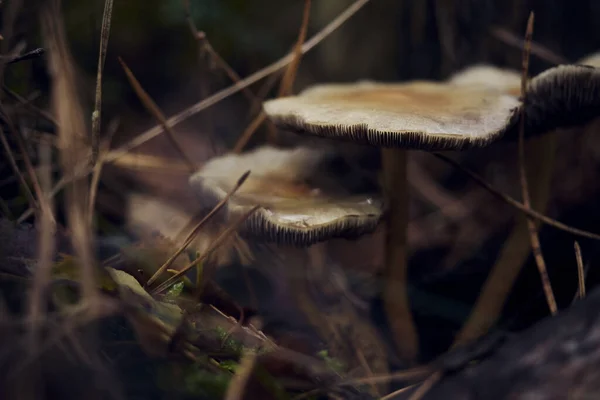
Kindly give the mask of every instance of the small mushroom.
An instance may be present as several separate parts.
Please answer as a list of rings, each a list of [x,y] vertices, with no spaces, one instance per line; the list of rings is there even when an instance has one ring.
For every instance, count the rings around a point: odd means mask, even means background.
[[[454,82],[441,83],[422,81],[395,83],[362,82],[350,84],[328,84],[312,87],[298,95],[271,100],[264,103],[264,110],[277,127],[292,132],[373,145],[382,148],[382,160],[386,206],[388,210],[388,233],[386,241],[386,288],[384,292],[384,302],[388,315],[397,315],[390,321],[401,355],[408,361],[416,361],[418,340],[410,312],[407,295],[406,231],[408,216],[408,188],[405,150],[462,150],[473,147],[487,146],[508,133],[517,136],[522,105],[516,92],[509,90],[511,78],[507,72],[497,86],[482,84],[464,84],[464,80],[455,77]],[[590,67],[569,65],[551,68],[531,80],[528,89],[525,128],[529,135],[544,133],[557,128],[583,124],[600,113],[600,71]],[[474,70],[466,75],[476,82]]]
[[[329,276],[332,267],[321,258],[324,249],[316,244],[335,238],[356,238],[375,230],[382,217],[383,205],[376,191],[362,190],[347,175],[350,166],[343,165],[343,158],[330,150],[301,147],[286,149],[265,146],[242,154],[229,154],[212,159],[190,178],[190,185],[196,192],[206,208],[211,208],[223,199],[247,170],[252,171],[247,179],[230,198],[220,217],[229,220],[246,213],[258,204],[260,208],[246,221],[241,233],[266,241],[278,244],[279,258],[285,259],[282,266],[277,260],[268,265],[270,270],[284,267],[282,272],[289,279],[287,295],[293,298],[310,323],[328,344],[334,356],[340,358],[350,368],[363,368],[366,362],[372,372],[380,374],[389,373],[387,353],[371,323],[355,311],[353,305],[342,294],[349,294],[337,287]],[[316,303],[310,289],[315,289],[325,300]],[[366,361],[361,363],[355,354],[358,345]],[[338,335],[343,335],[345,340],[340,340]],[[308,247],[307,252],[299,247]]]
[[[287,150],[267,146],[242,154],[230,154],[212,159],[190,178],[190,184],[203,201],[203,205],[210,208],[219,202],[235,185],[239,177],[247,170],[252,171],[247,180],[230,199],[225,212],[228,219],[247,212],[257,204],[261,207],[246,221],[242,231],[270,242],[300,246],[306,246],[335,237],[355,238],[374,230],[381,219],[383,204],[375,193],[352,194],[334,179],[328,177],[329,172],[324,169],[331,158],[330,152],[307,148]]]

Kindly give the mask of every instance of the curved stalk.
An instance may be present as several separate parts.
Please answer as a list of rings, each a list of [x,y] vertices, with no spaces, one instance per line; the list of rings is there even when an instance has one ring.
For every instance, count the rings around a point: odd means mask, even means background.
[[[382,163],[384,179],[384,191],[387,207],[387,227],[385,247],[385,266],[383,280],[383,301],[388,323],[401,358],[411,365],[417,360],[419,343],[416,328],[411,313],[408,295],[408,262],[407,235],[409,204],[407,178],[407,154],[405,150],[395,149],[382,149]]]

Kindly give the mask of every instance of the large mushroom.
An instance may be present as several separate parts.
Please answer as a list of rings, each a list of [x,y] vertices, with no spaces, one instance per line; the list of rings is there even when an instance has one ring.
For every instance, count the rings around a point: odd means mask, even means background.
[[[386,205],[388,213],[384,302],[387,314],[396,316],[390,323],[400,353],[408,362],[416,360],[418,348],[418,339],[409,309],[407,289],[406,231],[408,215],[408,189],[406,175],[406,150],[464,150],[469,148],[486,146],[505,135],[516,135],[522,106],[517,93],[507,93],[506,87],[492,87],[488,85],[467,85],[456,82],[442,83],[418,81],[407,83],[387,83],[363,82],[348,84],[326,84],[307,89],[299,95],[271,100],[264,103],[264,110],[278,128],[297,133],[350,141],[381,147]],[[600,71],[590,67],[570,65],[552,68],[532,79],[528,87],[525,128],[528,136],[544,133],[557,128],[582,124],[597,116],[600,110]]]

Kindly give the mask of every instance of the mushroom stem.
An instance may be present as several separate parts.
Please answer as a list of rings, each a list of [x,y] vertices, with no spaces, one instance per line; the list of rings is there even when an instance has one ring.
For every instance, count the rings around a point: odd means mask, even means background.
[[[407,237],[408,217],[407,156],[406,150],[385,148],[382,151],[382,162],[384,189],[387,208],[387,229],[385,243],[385,264],[383,286],[383,302],[385,311],[394,341],[402,359],[409,363],[415,362],[418,355],[418,338],[414,322],[411,313],[408,295],[408,264]]]

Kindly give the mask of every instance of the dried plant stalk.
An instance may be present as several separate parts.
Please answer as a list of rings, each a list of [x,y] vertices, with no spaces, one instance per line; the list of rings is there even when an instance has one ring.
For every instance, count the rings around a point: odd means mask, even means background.
[[[525,44],[523,50],[523,60],[521,84],[521,96],[523,105],[521,113],[518,142],[519,168],[519,172],[522,196],[525,207],[531,208],[531,205],[527,175],[525,169],[526,162],[524,141],[527,98],[527,84],[529,65],[529,60],[533,31],[534,15],[532,11],[529,16],[525,38]],[[533,253],[535,261],[539,271],[545,296],[552,315],[557,314],[557,305],[550,282],[545,262],[543,257],[536,222],[527,216],[526,221]],[[546,140],[542,141],[542,149],[535,149],[544,153],[544,157],[546,162],[545,169],[542,173],[546,178],[548,187],[542,196],[545,196],[545,202],[547,202],[549,195],[549,186],[552,174],[554,156],[556,149],[556,135],[549,135]],[[539,179],[536,183],[540,183]]]
[[[42,14],[42,27],[49,54],[49,69],[52,79],[51,94],[52,106],[58,125],[58,145],[60,152],[60,159],[63,173],[68,176],[79,169],[84,165],[89,165],[91,153],[83,117],[84,113],[78,98],[76,87],[73,79],[76,75],[73,61],[67,43],[60,8],[60,0],[52,0],[47,2]],[[94,276],[94,262],[91,244],[91,230],[87,214],[88,206],[89,185],[86,177],[78,176],[71,183],[65,187],[65,205],[68,223],[72,237],[73,246],[78,257],[81,270],[82,292],[83,301],[90,305],[97,305],[98,291]]]
[[[99,51],[95,96],[95,104],[94,111],[92,115],[92,134],[91,138],[92,142],[92,157],[91,164],[94,165],[98,159],[100,148],[101,113],[102,93],[102,80],[105,61],[111,24],[113,4],[113,0],[106,0],[103,15]]]
[[[578,295],[579,299],[583,299],[586,296],[585,277],[582,255],[580,246],[578,242],[575,242],[574,245],[575,252],[578,272]]]

